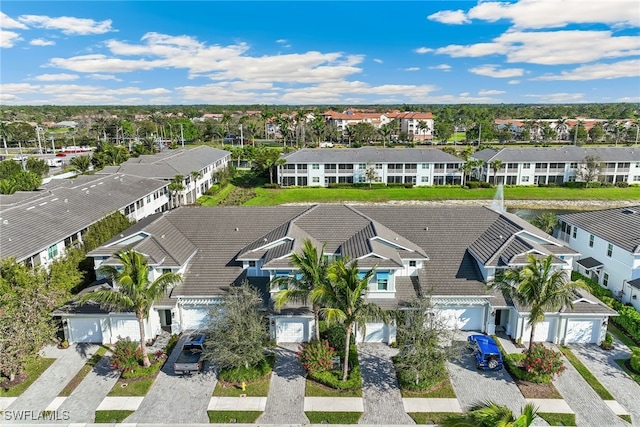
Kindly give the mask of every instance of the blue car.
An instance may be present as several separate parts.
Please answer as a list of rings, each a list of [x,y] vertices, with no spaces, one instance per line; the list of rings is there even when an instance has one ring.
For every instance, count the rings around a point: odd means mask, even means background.
[[[473,350],[473,353],[476,360],[476,365],[478,369],[491,370],[499,370],[503,368],[503,357],[497,344],[493,338],[483,335],[472,335],[468,337],[467,341],[469,348]]]

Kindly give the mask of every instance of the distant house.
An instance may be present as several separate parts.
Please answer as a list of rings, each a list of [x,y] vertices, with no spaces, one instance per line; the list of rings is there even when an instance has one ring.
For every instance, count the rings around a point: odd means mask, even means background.
[[[585,159],[590,156],[595,156],[603,163],[597,180],[610,183],[617,183],[640,184],[640,147],[622,147],[590,148],[571,146],[566,146],[559,148],[517,148],[487,149],[481,150],[473,154],[472,158],[483,162],[475,176],[481,180],[495,184],[518,185],[560,184],[573,181],[580,181],[579,170],[585,167]],[[496,171],[492,168],[492,163],[498,160],[502,162],[501,168]]]
[[[568,244],[582,255],[573,268],[579,272],[589,277],[604,287],[612,291],[615,297],[623,302],[632,304],[640,312],[640,205],[634,206],[560,215],[560,226],[557,232],[558,238]]]
[[[299,273],[290,261],[291,254],[299,252],[305,240],[311,241],[328,259],[343,258],[357,261],[362,274],[374,268],[365,298],[386,310],[403,310],[418,296],[430,296],[435,306],[434,315],[440,316],[452,328],[493,334],[499,329],[517,340],[528,341],[530,331],[527,326],[528,309],[487,288],[485,283],[503,269],[523,265],[528,255],[552,256],[553,268],[569,273],[579,253],[512,214],[496,212],[484,207],[352,206],[342,205],[315,205],[310,206],[236,207],[182,207],[145,220],[90,253],[96,265],[118,265],[114,253],[129,246],[147,256],[152,279],[166,270],[182,274],[183,282],[171,289],[167,296],[152,308],[147,326],[151,337],[164,329],[173,333],[204,328],[210,321],[210,310],[217,305],[229,287],[247,280],[262,292],[272,339],[279,342],[301,342],[310,340],[316,327],[312,312],[305,304],[290,304],[277,311],[273,305],[273,295],[282,289],[271,284],[276,277],[294,277]],[[548,312],[536,329],[535,340],[559,343],[599,343],[603,338],[609,316],[616,314],[586,291],[578,291],[574,298],[574,309]],[[96,305],[67,305],[58,311],[64,322],[68,339],[73,342],[113,342],[118,336],[138,339],[133,314],[100,312]],[[396,324],[366,323],[366,333],[357,335],[357,341],[393,343],[396,338]]]
[[[391,119],[396,119],[400,126],[400,131],[408,133],[410,141],[420,142],[433,140],[434,131],[434,119],[432,113],[414,112],[397,112],[395,113],[389,113],[388,116]]]

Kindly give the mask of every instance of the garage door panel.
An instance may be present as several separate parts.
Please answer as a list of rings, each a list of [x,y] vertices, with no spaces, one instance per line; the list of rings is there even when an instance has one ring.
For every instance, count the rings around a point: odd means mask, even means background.
[[[75,343],[103,343],[102,322],[100,318],[70,318],[68,321],[69,332],[71,341]]]
[[[597,343],[597,338],[595,334],[597,330],[596,323],[600,320],[591,319],[587,320],[568,320],[567,326],[567,330],[565,338],[565,343]]]
[[[305,326],[308,322],[306,320],[296,319],[286,320],[278,319],[276,325],[276,338],[277,342],[294,343],[302,342],[306,341]]]
[[[482,331],[483,329],[482,321],[484,308],[482,307],[451,307],[441,309],[439,314],[449,327],[465,331]]]
[[[553,342],[553,336],[555,329],[555,319],[548,319],[536,324],[534,334],[534,342]],[[531,334],[531,330],[530,326],[526,325],[523,334],[522,339],[528,342],[530,338]],[[528,318],[524,321],[528,323]]]
[[[182,326],[183,330],[200,330],[206,327],[208,322],[208,316],[209,310],[202,308],[183,308],[182,317]]]
[[[384,323],[380,322],[374,323],[366,323],[365,327],[364,336],[361,330],[357,330],[357,339],[359,342],[382,343],[388,342],[388,328]]]

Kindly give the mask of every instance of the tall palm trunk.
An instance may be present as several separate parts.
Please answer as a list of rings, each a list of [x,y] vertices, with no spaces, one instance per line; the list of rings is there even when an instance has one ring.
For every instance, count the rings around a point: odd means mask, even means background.
[[[534,322],[531,326],[531,331],[529,345],[529,349],[530,351],[532,347],[534,342],[535,327],[535,323]]]
[[[345,351],[343,365],[343,374],[342,381],[346,381],[348,377],[349,347],[350,349],[350,340],[353,327],[353,322],[348,324],[346,330],[345,347]]]
[[[143,366],[147,367],[151,365],[147,352],[146,343],[145,331],[144,324],[144,315],[140,310],[135,314],[138,320],[140,332],[140,347],[143,353]]]
[[[316,341],[320,341],[319,320],[320,305],[314,303],[313,306],[314,317],[315,323],[315,337]]]

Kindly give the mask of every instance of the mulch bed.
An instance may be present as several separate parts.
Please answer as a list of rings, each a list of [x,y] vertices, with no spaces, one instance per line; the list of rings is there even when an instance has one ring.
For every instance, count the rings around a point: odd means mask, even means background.
[[[17,375],[16,374],[15,380],[11,381],[7,378],[1,382],[0,383],[0,388],[4,388],[6,390],[10,389],[10,388],[20,384],[24,382],[27,378],[28,377],[27,373],[22,373]]]
[[[552,382],[543,384],[530,382],[521,380],[515,380],[516,384],[525,398],[552,399],[562,399],[562,395],[558,391]]]

